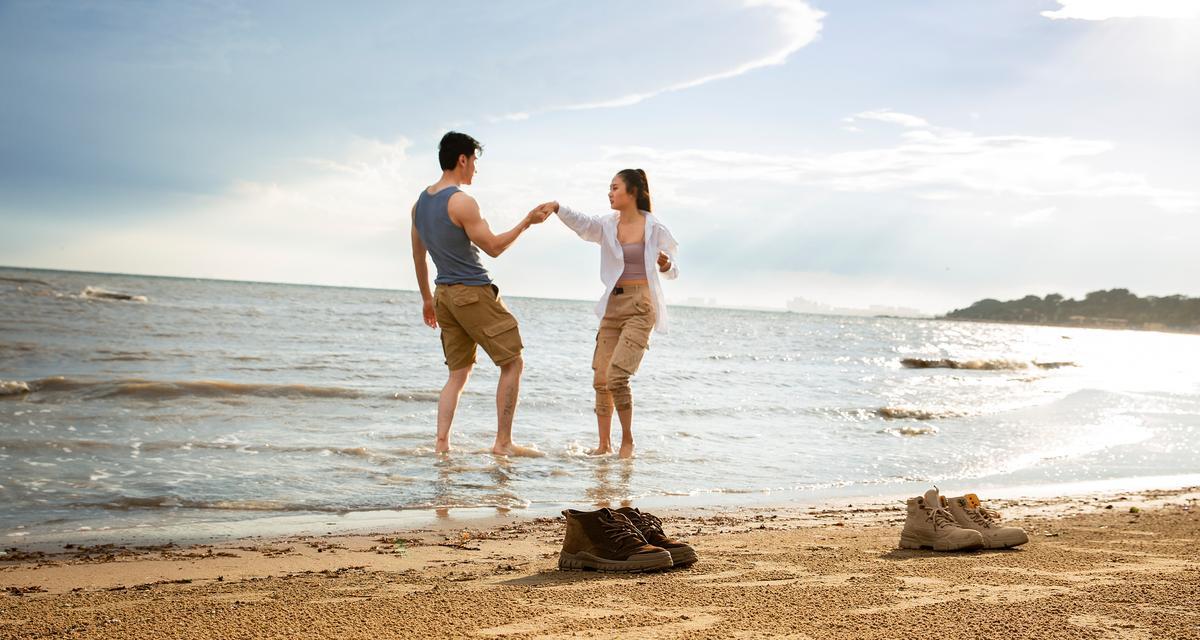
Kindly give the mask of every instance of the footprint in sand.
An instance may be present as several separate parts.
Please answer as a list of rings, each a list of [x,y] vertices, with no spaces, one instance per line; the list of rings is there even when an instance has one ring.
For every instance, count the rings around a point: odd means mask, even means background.
[[[987,604],[1004,604],[1008,605],[1036,600],[1058,595],[1065,595],[1074,591],[1066,587],[1033,585],[977,585],[966,587],[955,585],[945,588],[935,588],[928,591],[902,595],[898,603],[886,606],[854,609],[847,612],[853,615],[870,615],[882,613],[890,613],[945,604],[963,600]],[[909,584],[913,583],[906,579]]]
[[[563,607],[557,612],[506,625],[482,629],[476,632],[480,635],[496,637],[514,634],[536,634],[544,640],[578,637],[572,633],[546,634],[549,629],[562,626],[562,620],[578,621],[582,619],[599,620],[610,617],[625,616],[633,612],[649,614],[664,621],[660,623],[605,629],[604,638],[611,640],[644,640],[649,637],[664,637],[670,634],[681,634],[694,633],[711,627],[721,621],[721,617],[696,609],[670,609],[630,606],[620,610],[585,607]]]
[[[1149,630],[1142,626],[1126,620],[1096,615],[1077,615],[1069,618],[1067,622],[1073,626],[1094,631],[1098,631],[1101,635],[1095,637],[1103,639],[1140,640],[1149,640],[1152,636]]]

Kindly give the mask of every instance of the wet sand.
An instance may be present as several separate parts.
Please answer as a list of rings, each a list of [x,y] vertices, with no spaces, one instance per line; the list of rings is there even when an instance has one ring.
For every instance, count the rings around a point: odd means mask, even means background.
[[[1017,549],[948,554],[896,548],[904,513],[900,502],[809,507],[743,508],[720,515],[664,513],[667,530],[690,539],[702,557],[695,566],[656,573],[623,575],[557,571],[556,562],[563,528],[561,518],[513,519],[488,529],[427,529],[383,534],[241,540],[218,545],[135,547],[74,547],[40,552],[9,548],[0,560],[0,638],[409,638],[413,637],[616,638],[1199,638],[1200,622],[1200,488],[1053,499],[983,500],[1030,533],[1031,543]]]

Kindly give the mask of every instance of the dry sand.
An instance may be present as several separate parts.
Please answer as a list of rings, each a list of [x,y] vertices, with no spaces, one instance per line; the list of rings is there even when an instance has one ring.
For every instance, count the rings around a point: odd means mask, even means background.
[[[694,567],[657,573],[625,575],[555,570],[563,523],[559,519],[517,520],[486,530],[423,530],[384,535],[291,538],[183,548],[72,548],[46,555],[10,550],[0,563],[0,638],[327,638],[506,637],[529,638],[1200,638],[1200,488],[1051,500],[989,501],[1032,535],[1030,543],[1018,549],[951,554],[897,549],[903,513],[900,503],[808,508],[744,509],[722,516],[674,515],[666,519],[667,530],[688,537],[702,557]]]

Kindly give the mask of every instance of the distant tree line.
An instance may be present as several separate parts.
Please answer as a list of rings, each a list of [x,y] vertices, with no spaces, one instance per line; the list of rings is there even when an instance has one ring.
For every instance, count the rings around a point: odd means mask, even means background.
[[[1082,300],[1068,299],[1059,294],[1051,294],[1041,297],[1030,295],[1017,300],[1003,301],[992,299],[981,300],[966,308],[954,310],[943,317],[953,319],[982,320],[1036,324],[1147,329],[1167,329],[1200,331],[1200,298],[1190,298],[1183,295],[1138,297],[1125,288],[1090,292]]]

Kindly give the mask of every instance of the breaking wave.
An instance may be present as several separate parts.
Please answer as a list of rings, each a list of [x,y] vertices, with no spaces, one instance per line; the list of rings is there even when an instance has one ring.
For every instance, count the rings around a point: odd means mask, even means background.
[[[899,427],[880,430],[879,433],[884,433],[899,437],[909,437],[931,435],[935,435],[939,432],[935,426],[906,426]]]
[[[212,398],[234,398],[238,397],[356,399],[373,395],[357,389],[293,384],[245,383],[205,380],[197,381],[157,381],[141,379],[93,380],[56,376],[30,381],[0,381],[0,397],[30,396],[51,397],[57,394],[65,394],[77,399],[90,400],[116,398],[128,398],[144,400],[164,400],[193,397]],[[416,391],[412,392],[396,392],[380,396],[402,401],[419,402],[437,402],[438,394],[433,392]]]
[[[146,296],[107,290],[99,287],[95,287],[87,286],[80,294],[82,298],[139,302],[149,302]]]
[[[1021,370],[1033,367],[1044,369],[1053,369],[1078,366],[1072,362],[1044,362],[996,359],[969,360],[937,359],[905,358],[900,361],[902,366],[906,368],[922,369],[927,368],[938,368],[972,370]]]
[[[30,392],[30,387],[28,383],[21,381],[0,381],[0,397],[22,395]]]
[[[18,285],[30,284],[48,288],[53,287],[45,281],[29,278],[0,277],[0,282],[12,283]]]
[[[900,407],[883,407],[874,411],[877,415],[886,419],[902,419],[925,420],[933,420],[946,418],[961,417],[969,414],[960,411],[946,410],[934,410]]]
[[[0,439],[0,450],[20,453],[61,452],[100,452],[137,450],[146,453],[180,450],[222,450],[253,454],[266,453],[286,454],[291,453],[314,454],[321,456],[342,456],[380,462],[390,462],[402,457],[418,457],[434,454],[432,447],[405,447],[370,448],[365,446],[349,447],[310,445],[286,446],[246,443],[235,441],[218,441],[214,442],[165,440],[143,442],[139,441],[119,442],[79,439],[50,441],[38,440]]]
[[[304,511],[327,512],[346,512],[350,509],[329,505],[319,505],[266,500],[201,500],[181,498],[176,496],[162,495],[142,497],[123,496],[97,503],[77,503],[70,505],[77,508],[98,508],[112,510],[150,509],[161,508],[177,508],[246,511]]]
[[[370,501],[360,504],[339,504],[292,502],[272,500],[232,499],[204,500],[192,499],[169,495],[141,496],[120,496],[100,502],[74,503],[70,507],[126,511],[137,509],[198,509],[236,511],[316,512],[327,513],[344,513],[379,510],[492,507],[527,507],[530,503],[515,492],[500,490],[476,500],[465,499],[413,504],[399,504],[394,502]]]
[[[32,381],[6,384],[17,384],[18,393],[39,394],[74,393],[87,399],[128,398],[155,400],[185,397],[235,397],[242,396],[275,397],[358,398],[363,396],[362,392],[356,390],[336,387],[320,387],[292,384],[241,383],[217,381],[156,381],[140,379],[110,380],[87,380],[57,376]],[[19,385],[24,385],[24,391],[20,390]]]

